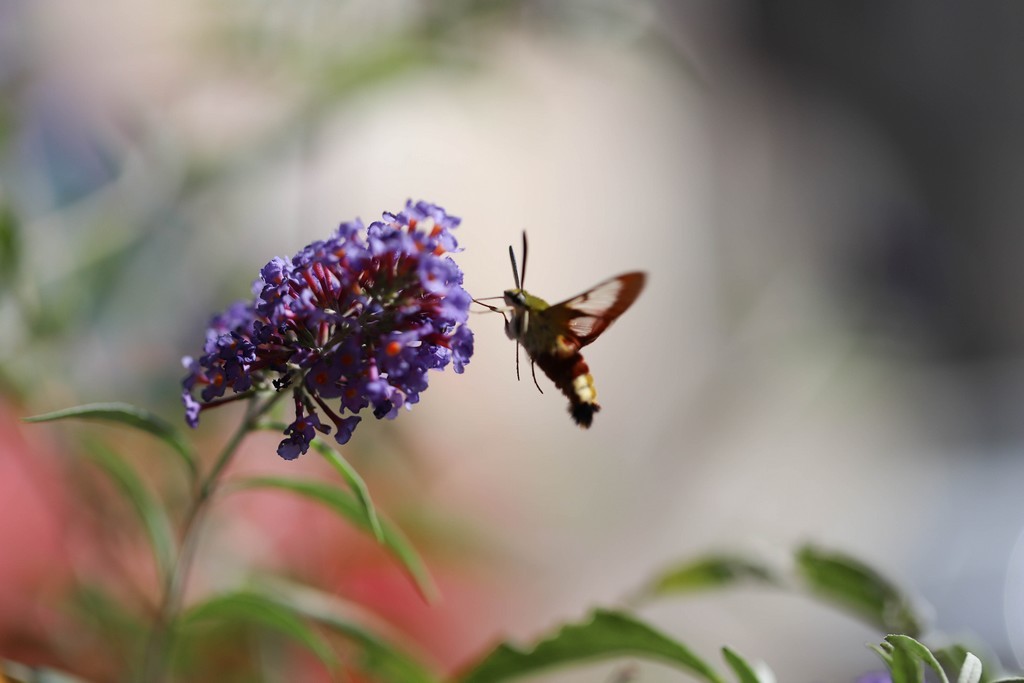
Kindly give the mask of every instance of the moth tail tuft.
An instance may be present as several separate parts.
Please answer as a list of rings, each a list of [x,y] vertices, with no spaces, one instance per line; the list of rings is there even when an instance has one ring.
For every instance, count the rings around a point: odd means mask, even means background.
[[[600,406],[596,403],[582,402],[570,404],[569,411],[575,422],[582,428],[589,428],[592,424],[594,414],[600,410]]]

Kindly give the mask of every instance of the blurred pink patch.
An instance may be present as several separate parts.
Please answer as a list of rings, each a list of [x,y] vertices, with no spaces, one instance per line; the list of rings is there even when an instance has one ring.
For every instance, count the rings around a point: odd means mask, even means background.
[[[457,561],[445,556],[446,539],[421,531],[410,540],[422,556],[442,595],[438,604],[427,604],[396,559],[364,532],[353,527],[324,506],[282,491],[256,490],[235,494],[219,503],[216,513],[221,520],[231,520],[231,528],[222,528],[216,541],[205,546],[208,552],[225,553],[235,558],[248,557],[248,563],[277,571],[369,609],[402,636],[400,642],[443,671],[451,671],[499,639],[498,625],[503,623],[501,602],[508,599],[508,585],[483,556],[461,555]],[[285,462],[273,455],[276,437],[268,434],[250,438],[228,477],[263,475],[322,479],[343,487],[335,472],[317,457]],[[392,507],[414,508],[415,491],[387,488],[383,482],[367,482],[379,510],[386,515]],[[208,573],[228,562],[215,559],[204,564]],[[401,518],[391,520],[403,527]]]
[[[44,430],[19,423],[8,404],[0,402],[0,505],[5,513],[0,518],[0,647],[7,656],[16,657],[20,654],[31,656],[31,652],[18,652],[45,636],[53,603],[61,587],[66,586],[70,576],[70,568],[65,550],[67,523],[67,493],[53,452]]]

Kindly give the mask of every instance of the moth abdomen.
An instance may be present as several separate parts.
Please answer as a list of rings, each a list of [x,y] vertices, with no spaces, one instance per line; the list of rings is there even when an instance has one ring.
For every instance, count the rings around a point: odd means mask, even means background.
[[[569,411],[575,422],[583,428],[590,428],[594,414],[599,411],[600,407],[596,400],[597,394],[592,375],[584,358],[578,352],[567,358],[552,354],[541,354],[536,357],[535,361],[556,386],[570,400]]]

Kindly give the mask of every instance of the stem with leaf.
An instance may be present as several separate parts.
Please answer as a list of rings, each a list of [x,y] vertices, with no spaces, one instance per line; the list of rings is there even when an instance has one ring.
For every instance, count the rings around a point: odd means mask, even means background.
[[[185,514],[181,532],[181,545],[174,565],[166,580],[163,594],[145,650],[140,680],[144,683],[155,683],[163,678],[167,666],[168,656],[173,643],[174,624],[181,611],[190,570],[195,558],[203,520],[223,472],[233,458],[240,444],[248,433],[258,428],[259,421],[271,408],[282,394],[276,393],[261,403],[255,397],[248,402],[245,416],[237,429],[222,449],[209,473],[204,477],[197,488]]]

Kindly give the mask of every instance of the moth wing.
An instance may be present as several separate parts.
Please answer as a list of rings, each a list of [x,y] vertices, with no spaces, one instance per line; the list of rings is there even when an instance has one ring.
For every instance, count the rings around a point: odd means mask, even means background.
[[[550,307],[547,312],[552,319],[560,323],[578,342],[579,348],[594,341],[613,322],[633,304],[643,289],[646,279],[646,274],[641,272],[630,272],[607,280],[576,296]]]

